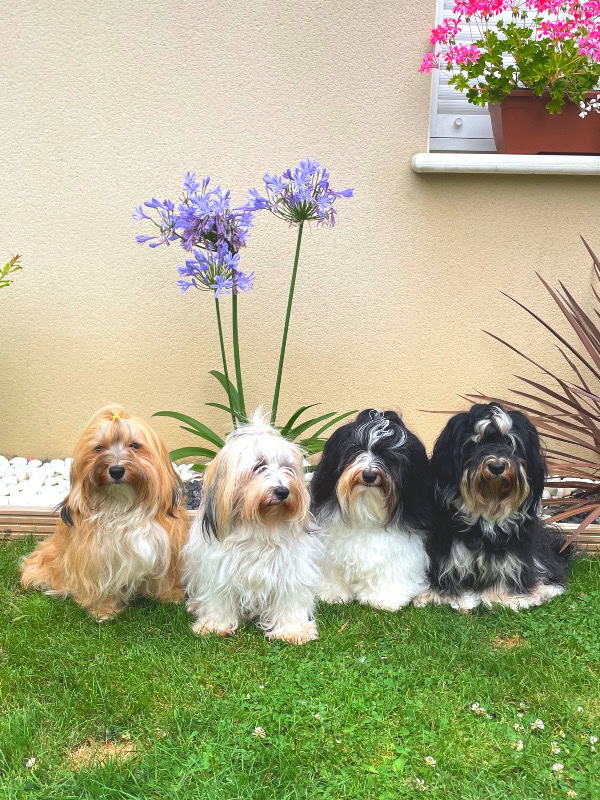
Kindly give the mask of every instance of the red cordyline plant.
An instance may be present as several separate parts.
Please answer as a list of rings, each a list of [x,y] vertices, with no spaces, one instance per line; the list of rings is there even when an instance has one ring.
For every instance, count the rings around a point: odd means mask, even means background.
[[[547,108],[550,113],[560,113],[567,98],[586,110],[586,95],[597,87],[600,74],[600,0],[454,0],[453,15],[432,30],[430,40],[434,50],[423,57],[419,72],[430,72],[433,68],[449,73],[449,84],[466,93],[467,101],[483,107],[486,103],[500,103],[516,88],[528,88],[536,95],[548,97]],[[469,44],[461,43],[466,38]]]
[[[559,522],[584,513],[584,518],[568,539],[568,544],[600,515],[600,329],[596,323],[600,310],[594,308],[593,317],[587,314],[561,281],[559,290],[555,290],[538,274],[540,280],[560,309],[579,341],[574,346],[558,331],[536,313],[514,298],[502,293],[528,313],[549,331],[557,342],[557,347],[566,363],[566,377],[550,371],[535,360],[495,334],[485,331],[490,336],[508,347],[542,372],[545,377],[538,382],[516,374],[526,388],[509,390],[523,402],[493,397],[479,393],[466,396],[469,401],[498,402],[510,408],[526,412],[545,438],[549,474],[562,477],[561,487],[580,490],[577,497],[544,500],[546,505],[560,505],[568,508],[551,517],[548,522]],[[596,277],[600,280],[600,261],[584,239],[584,244],[592,258]],[[592,284],[592,290],[596,299],[600,304],[600,295]]]

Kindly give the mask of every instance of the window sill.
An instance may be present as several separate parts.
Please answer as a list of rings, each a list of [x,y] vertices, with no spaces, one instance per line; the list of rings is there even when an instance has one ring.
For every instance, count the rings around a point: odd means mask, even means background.
[[[522,174],[576,175],[600,175],[600,156],[566,155],[520,155],[457,153],[418,153],[413,156],[411,164],[413,171],[420,173],[443,173]]]

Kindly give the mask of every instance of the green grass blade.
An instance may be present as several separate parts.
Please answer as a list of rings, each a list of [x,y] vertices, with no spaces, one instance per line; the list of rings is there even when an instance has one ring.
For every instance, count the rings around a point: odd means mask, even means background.
[[[339,415],[330,420],[313,434],[311,438],[317,438],[327,429],[338,422],[345,418],[358,412],[358,410],[353,410]]]
[[[289,432],[293,425],[296,421],[306,410],[319,404],[320,403],[314,403],[306,406],[302,406],[293,413],[289,419],[280,430],[284,437]]]
[[[167,411],[155,412],[152,416],[161,416],[170,417],[178,420],[193,429],[193,432],[209,441],[220,449],[224,444],[224,440],[217,434],[209,428],[195,419],[177,412]]]
[[[238,392],[232,381],[227,379],[224,374],[215,369],[208,372],[217,379],[224,389],[229,399],[230,397],[234,407],[234,412],[239,413],[240,411],[240,400]]]
[[[216,452],[207,448],[195,447],[184,447],[170,451],[170,459],[173,461],[188,457],[194,457],[198,456],[201,457],[212,458],[216,456]]]
[[[328,419],[336,414],[335,410],[334,412],[329,412],[325,414],[315,418],[313,418],[302,423],[289,431],[287,435],[287,438],[294,440],[297,436],[305,431],[309,428],[318,423],[324,420]]]

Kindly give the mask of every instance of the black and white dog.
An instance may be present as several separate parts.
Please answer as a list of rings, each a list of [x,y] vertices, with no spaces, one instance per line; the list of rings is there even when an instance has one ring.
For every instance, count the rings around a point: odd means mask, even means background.
[[[352,422],[337,429],[325,445],[321,461],[311,481],[312,509],[321,530],[325,553],[322,563],[322,580],[319,596],[325,602],[342,603],[354,600],[379,608],[394,611],[407,604],[427,587],[427,557],[425,549],[425,531],[429,529],[432,506],[432,486],[428,461],[424,446],[416,436],[408,430],[395,412],[366,409]]]
[[[541,604],[564,592],[569,563],[572,553],[570,547],[560,552],[565,540],[545,525],[540,517],[541,503],[545,473],[545,464],[536,427],[519,411],[506,411],[497,404],[475,404],[470,411],[451,417],[435,444],[431,462],[434,480],[435,499],[434,522],[428,541],[430,589],[413,600],[416,606],[445,603],[467,612],[482,603],[488,607],[498,604],[517,610]]]

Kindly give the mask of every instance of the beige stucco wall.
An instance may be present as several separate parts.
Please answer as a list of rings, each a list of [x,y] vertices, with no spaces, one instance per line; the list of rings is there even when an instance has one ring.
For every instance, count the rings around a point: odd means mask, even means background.
[[[282,398],[283,412],[313,401],[339,411],[367,405],[397,407],[430,445],[443,420],[418,410],[457,407],[459,394],[476,388],[501,393],[526,366],[481,333],[482,326],[537,350],[537,357],[558,364],[546,334],[498,293],[505,289],[546,314],[553,306],[533,270],[553,280],[565,279],[577,297],[589,298],[590,263],[577,236],[581,232],[600,250],[598,184],[593,178],[414,175],[409,166],[411,154],[426,148],[430,82],[416,71],[434,16],[434,2],[339,0],[129,1],[17,0],[3,9],[0,110],[1,255],[22,253],[25,269],[0,297],[0,453],[47,457],[66,454],[93,410],[114,399],[143,416],[167,407],[196,415],[225,432],[225,417],[202,403],[223,398],[207,371],[220,365],[210,296],[190,292],[182,298],[176,287],[177,249],[151,251],[135,244],[134,234],[145,232],[130,219],[133,207],[145,198],[175,196],[187,168],[212,176],[241,200],[266,170],[279,172],[310,154],[331,168],[334,186],[354,186],[357,197],[340,205],[339,227],[311,230],[304,241]],[[284,224],[260,216],[243,263],[257,272],[256,289],[240,301],[246,391],[251,404],[270,401],[295,236]],[[191,441],[171,420],[155,421],[171,446]]]

